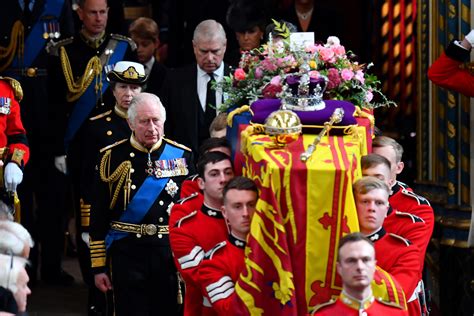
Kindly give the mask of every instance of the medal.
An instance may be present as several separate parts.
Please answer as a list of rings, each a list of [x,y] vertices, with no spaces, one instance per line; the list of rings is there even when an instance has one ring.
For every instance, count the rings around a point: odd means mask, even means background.
[[[42,36],[44,39],[48,39],[49,37],[49,35],[47,31],[47,23],[45,22],[43,22],[43,28],[44,32],[43,32]]]
[[[177,193],[179,189],[178,185],[171,179],[170,179],[166,185],[165,189],[168,194],[172,197],[174,197]]]

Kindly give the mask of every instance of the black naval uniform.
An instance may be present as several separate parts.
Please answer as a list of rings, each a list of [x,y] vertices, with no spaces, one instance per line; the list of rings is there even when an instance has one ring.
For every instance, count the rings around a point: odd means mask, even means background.
[[[89,307],[100,305],[94,299],[91,293],[96,291],[90,266],[89,248],[81,239],[81,217],[79,213],[81,192],[82,164],[90,153],[82,146],[84,142],[94,142],[95,138],[85,139],[84,128],[88,118],[103,112],[108,109],[104,104],[109,105],[110,109],[115,102],[110,87],[102,93],[100,89],[94,91],[94,96],[87,104],[89,108],[81,106],[76,108],[78,100],[68,101],[67,97],[70,92],[67,82],[67,67],[63,67],[64,60],[61,56],[61,49],[64,48],[68,58],[71,69],[73,79],[77,81],[85,73],[87,65],[94,56],[101,58],[101,74],[93,78],[89,86],[95,87],[100,81],[104,82],[106,77],[105,70],[107,62],[115,59],[124,60],[133,60],[136,46],[132,40],[126,37],[118,35],[104,35],[93,41],[88,38],[81,31],[75,36],[56,43],[49,48],[51,56],[48,83],[51,98],[51,102],[49,139],[53,146],[52,152],[55,157],[67,154],[67,177],[57,171],[55,174],[56,192],[61,192],[64,196],[68,196],[66,188],[70,188],[72,183],[72,201],[65,201],[63,209],[72,204],[74,210],[76,214],[76,226],[77,232],[76,236],[78,257],[84,281],[91,288],[89,300]],[[65,142],[66,131],[71,123],[71,117],[78,108],[84,117],[80,122],[79,127],[72,138]],[[125,54],[120,55],[118,49],[110,49],[110,43],[116,43],[115,48],[126,46]]]
[[[0,13],[0,47],[7,47],[19,38],[14,34],[15,23],[20,22],[24,30],[23,42],[19,39],[17,49],[11,52],[20,62],[9,62],[9,57],[0,57],[0,76],[12,77],[18,80],[22,87],[24,96],[21,105],[21,115],[23,124],[27,133],[31,154],[29,162],[25,167],[23,181],[18,187],[18,194],[21,201],[22,211],[21,222],[31,234],[35,240],[41,242],[42,254],[42,277],[45,281],[52,282],[60,281],[60,258],[64,244],[64,235],[62,217],[63,208],[56,205],[55,191],[50,189],[54,182],[50,182],[50,174],[54,171],[53,159],[47,138],[48,116],[49,106],[47,89],[48,55],[45,49],[46,43],[52,40],[71,36],[74,31],[70,1],[60,0],[39,0],[29,1],[30,5],[25,7],[24,1],[13,0],[2,2]],[[38,254],[38,247],[33,247],[29,258],[32,263],[28,273],[32,282],[36,281],[36,274]],[[20,57],[22,44],[25,55],[34,48],[38,50],[37,54],[30,63]],[[41,29],[40,35],[33,32],[35,26]],[[58,8],[52,11],[51,6]],[[56,14],[50,13],[56,10]]]
[[[173,202],[179,199],[179,188],[186,175],[194,172],[192,152],[187,148],[167,139],[163,139],[149,150],[140,145],[133,136],[129,139],[125,139],[103,149],[97,166],[98,172],[97,186],[94,190],[95,197],[92,203],[90,232],[92,268],[95,274],[108,272],[112,280],[116,315],[177,315],[177,290],[178,282],[170,248],[168,233],[169,211]],[[150,201],[151,207],[147,210],[141,209],[145,203],[136,204],[139,211],[131,211],[135,215],[141,211],[146,212],[142,219],[136,221],[136,225],[129,225],[120,219],[125,214],[124,209],[132,205],[148,180],[154,180],[165,179],[166,185],[155,200]],[[165,149],[180,150],[182,159],[159,159]],[[123,238],[110,241],[110,234],[123,234]],[[159,178],[166,175],[170,178]]]

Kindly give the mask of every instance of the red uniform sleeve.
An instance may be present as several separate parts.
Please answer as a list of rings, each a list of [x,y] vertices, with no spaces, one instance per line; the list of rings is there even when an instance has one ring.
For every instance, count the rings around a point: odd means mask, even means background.
[[[219,315],[225,316],[232,314],[233,308],[239,302],[234,288],[235,284],[232,278],[231,272],[227,270],[226,263],[218,258],[213,258],[203,261],[199,270],[199,275],[202,291],[208,299],[211,304],[214,311]]]
[[[447,56],[444,52],[431,66],[428,71],[428,78],[435,84],[446,89],[450,89],[463,94],[469,97],[474,97],[474,76],[464,69],[460,69],[459,67],[462,63]]]

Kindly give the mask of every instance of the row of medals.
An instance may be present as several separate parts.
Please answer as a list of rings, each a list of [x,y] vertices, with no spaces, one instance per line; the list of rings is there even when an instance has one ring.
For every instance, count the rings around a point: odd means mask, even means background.
[[[154,161],[154,167],[152,162],[148,160],[146,172],[150,175],[154,176],[157,178],[161,178],[179,176],[186,176],[189,172],[187,168],[186,159],[184,158],[176,158],[168,160],[158,160]]]

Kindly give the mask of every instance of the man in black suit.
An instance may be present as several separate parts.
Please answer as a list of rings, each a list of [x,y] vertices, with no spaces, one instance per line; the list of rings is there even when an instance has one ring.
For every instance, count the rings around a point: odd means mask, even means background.
[[[193,38],[193,46],[196,63],[169,72],[161,95],[168,114],[167,123],[165,127],[166,135],[191,148],[196,154],[202,141],[209,137],[209,127],[216,114],[216,109],[222,104],[222,92],[211,88],[212,84],[211,80],[220,81],[229,71],[228,67],[222,62],[226,49],[227,38],[222,25],[214,20],[205,20],[196,27]]]

